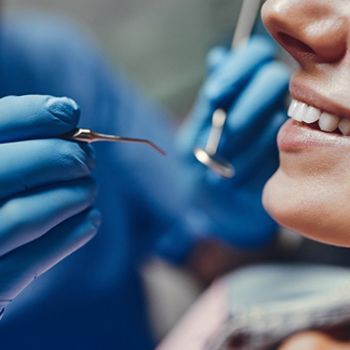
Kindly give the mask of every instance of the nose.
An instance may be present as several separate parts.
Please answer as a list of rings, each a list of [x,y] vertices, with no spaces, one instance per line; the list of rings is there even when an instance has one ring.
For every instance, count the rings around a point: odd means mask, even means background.
[[[331,3],[334,1],[322,0],[269,0],[265,2],[262,11],[262,17],[265,25],[275,39],[303,66],[316,63],[334,63],[340,61],[347,52],[349,27],[346,15],[342,13],[342,9]]]

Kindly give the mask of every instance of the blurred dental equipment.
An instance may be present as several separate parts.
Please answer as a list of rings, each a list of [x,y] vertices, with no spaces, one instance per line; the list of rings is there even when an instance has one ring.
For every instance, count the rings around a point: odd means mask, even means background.
[[[227,112],[223,109],[219,108],[213,113],[212,120],[212,124],[207,143],[205,148],[196,147],[194,150],[194,154],[197,160],[209,168],[218,175],[225,178],[232,178],[235,173],[234,166],[217,155],[217,150],[219,146],[221,138],[227,118]],[[237,48],[237,46],[245,43],[249,38],[254,26],[255,21],[260,9],[261,0],[243,0],[242,6],[236,28],[234,34],[231,46],[232,49]]]

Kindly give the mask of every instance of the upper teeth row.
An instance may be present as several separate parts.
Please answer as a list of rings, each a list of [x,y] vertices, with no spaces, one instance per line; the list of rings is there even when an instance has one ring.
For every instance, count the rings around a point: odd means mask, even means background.
[[[319,109],[308,105],[302,102],[293,99],[290,105],[288,112],[288,116],[299,122],[304,122],[308,124],[318,122],[319,127],[322,131],[329,132],[333,132],[338,129],[340,130],[343,135],[350,136],[350,119],[341,118],[335,115],[325,112],[323,112]]]

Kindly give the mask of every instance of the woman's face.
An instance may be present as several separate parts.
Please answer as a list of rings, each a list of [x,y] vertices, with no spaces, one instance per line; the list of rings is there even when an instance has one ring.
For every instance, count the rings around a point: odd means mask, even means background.
[[[305,235],[324,242],[350,247],[350,0],[268,0],[264,5],[262,13],[264,23],[273,36],[298,62],[300,67],[291,80],[290,89],[291,97],[297,101],[292,104],[289,113],[292,117],[281,129],[278,136],[278,144],[280,152],[280,167],[266,185],[263,198],[265,207],[278,222]]]

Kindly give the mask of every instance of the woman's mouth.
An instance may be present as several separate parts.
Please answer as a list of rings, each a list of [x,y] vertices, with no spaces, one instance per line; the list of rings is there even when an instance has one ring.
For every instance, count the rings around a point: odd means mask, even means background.
[[[336,115],[325,112],[313,106],[307,105],[306,103],[293,99],[290,105],[288,112],[288,116],[294,120],[312,127],[313,129],[317,129],[325,132],[332,133],[336,132],[339,134],[346,136],[350,136],[350,120]]]
[[[281,128],[277,138],[279,149],[286,152],[292,152],[306,150],[312,148],[324,146],[345,146],[350,147],[350,123],[350,119],[335,115],[295,99],[293,99],[288,110],[288,115],[291,119]]]

